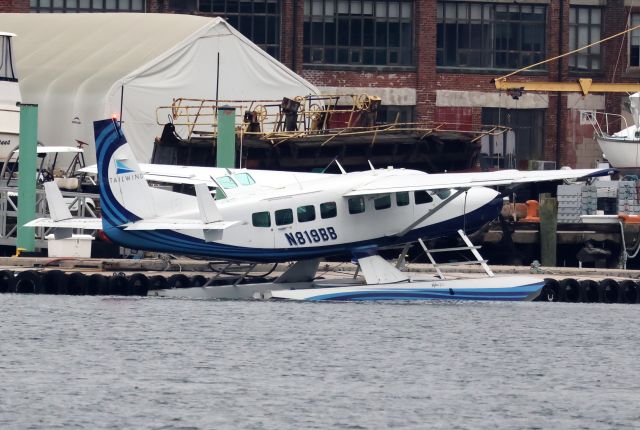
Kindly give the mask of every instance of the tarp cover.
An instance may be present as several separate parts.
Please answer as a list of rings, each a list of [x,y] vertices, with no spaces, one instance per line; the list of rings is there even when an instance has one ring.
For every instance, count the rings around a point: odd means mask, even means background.
[[[101,13],[96,14],[0,14],[0,30],[16,33],[14,54],[23,102],[39,104],[39,140],[46,145],[72,145],[76,139],[89,143],[86,158],[89,163],[95,160],[92,121],[121,114],[125,133],[139,161],[148,162],[151,156],[154,138],[161,134],[161,126],[157,125],[156,107],[171,105],[173,98],[215,99],[216,92],[217,57],[220,53],[219,99],[234,100],[276,100],[285,97],[319,93],[316,88],[263,51],[222,19],[174,14]]]

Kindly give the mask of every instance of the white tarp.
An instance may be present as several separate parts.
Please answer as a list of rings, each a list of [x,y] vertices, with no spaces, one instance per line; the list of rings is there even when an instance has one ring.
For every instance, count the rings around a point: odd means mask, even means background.
[[[221,19],[176,14],[101,13],[95,14],[0,14],[0,31],[15,32],[14,58],[24,102],[39,104],[39,140],[46,145],[73,145],[75,139],[90,143],[86,156],[88,164],[95,161],[92,121],[121,114],[125,133],[139,161],[148,162],[152,153],[154,138],[162,133],[156,119],[156,107],[169,106],[174,98],[214,99],[216,94],[217,57],[220,53],[219,100],[276,100],[286,97],[319,93],[315,87],[270,56]]]

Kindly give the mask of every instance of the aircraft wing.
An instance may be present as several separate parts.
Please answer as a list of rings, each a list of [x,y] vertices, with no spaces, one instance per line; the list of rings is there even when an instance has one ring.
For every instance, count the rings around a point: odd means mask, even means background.
[[[223,230],[240,222],[241,221],[224,221],[206,222],[196,219],[159,218],[153,218],[149,219],[144,219],[132,223],[126,224],[125,230]]]
[[[60,228],[68,228],[92,230],[97,230],[102,229],[102,218],[71,218],[63,220],[54,220],[50,218],[38,218],[25,224],[25,226],[30,227]]]
[[[381,176],[357,187],[343,195],[344,197],[380,194],[408,191],[448,189],[455,188],[462,189],[480,186],[492,186],[522,184],[523,183],[585,178],[611,175],[616,169],[568,169],[566,170],[531,171],[506,170],[491,172],[457,173],[429,174],[418,172],[403,175],[400,170],[398,175],[389,175]]]

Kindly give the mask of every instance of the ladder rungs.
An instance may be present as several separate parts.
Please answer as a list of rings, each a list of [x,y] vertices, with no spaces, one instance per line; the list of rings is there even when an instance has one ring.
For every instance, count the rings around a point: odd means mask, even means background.
[[[438,263],[437,266],[460,266],[464,265],[481,264],[485,263],[489,260],[472,260],[468,261],[451,262],[445,263]]]
[[[430,249],[426,252],[433,253],[447,252],[454,251],[461,251],[475,249],[481,249],[482,246],[478,246],[468,247],[463,247],[443,248],[434,249]]]

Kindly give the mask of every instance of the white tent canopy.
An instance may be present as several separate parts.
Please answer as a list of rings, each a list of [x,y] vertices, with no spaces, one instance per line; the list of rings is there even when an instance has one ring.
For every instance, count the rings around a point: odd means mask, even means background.
[[[95,160],[92,121],[118,115],[122,120],[125,133],[139,161],[148,162],[153,149],[154,138],[162,133],[156,119],[156,107],[170,105],[174,98],[214,99],[216,95],[217,59],[220,55],[219,98],[229,100],[275,100],[284,97],[319,93],[315,87],[270,56],[221,19],[188,15],[115,13],[85,14],[0,14],[0,30],[15,33],[15,60],[23,102],[39,104],[39,140],[46,145],[72,145],[76,139],[90,144],[87,153],[87,163]]]

